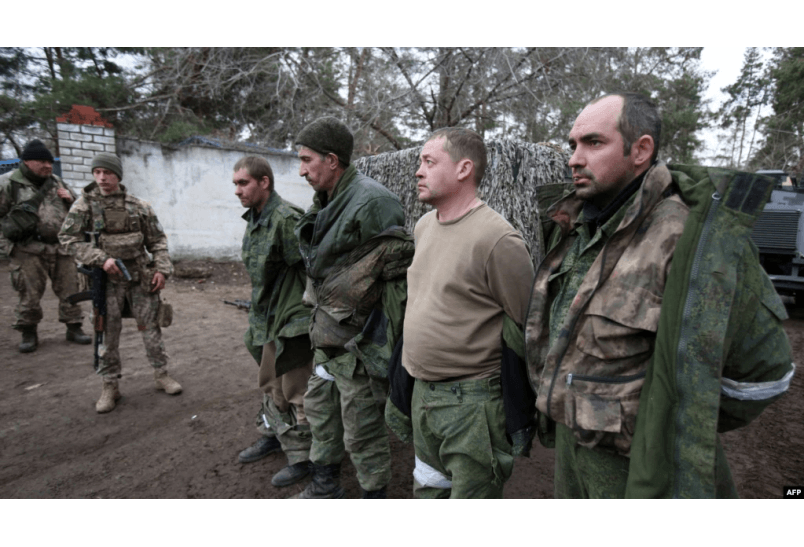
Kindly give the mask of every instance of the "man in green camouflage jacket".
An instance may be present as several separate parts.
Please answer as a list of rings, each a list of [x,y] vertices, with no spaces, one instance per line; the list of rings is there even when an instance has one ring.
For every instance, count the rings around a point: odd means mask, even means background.
[[[12,285],[19,295],[19,301],[15,309],[15,321],[12,327],[22,332],[22,340],[18,351],[25,353],[35,351],[38,345],[37,326],[43,315],[40,301],[44,293],[49,276],[53,290],[59,299],[59,321],[67,324],[66,339],[81,344],[90,344],[92,339],[81,330],[82,312],[79,304],[72,304],[67,301],[67,297],[78,292],[78,283],[76,265],[65,249],[59,245],[58,232],[66,216],[70,206],[75,200],[75,194],[53,172],[53,156],[41,141],[34,139],[26,145],[21,155],[22,162],[18,169],[0,176],[0,219],[11,221],[7,217],[15,205],[40,197],[36,211],[38,218],[34,233],[23,236],[11,235],[15,240],[9,241],[8,250],[11,261],[10,268]]]
[[[760,265],[749,238],[751,227],[770,191],[769,181],[746,174],[683,166],[668,166],[656,161],[661,127],[658,111],[645,97],[618,93],[594,101],[578,116],[569,137],[575,191],[547,210],[556,224],[549,250],[537,272],[525,326],[528,368],[537,398],[541,441],[556,448],[555,497],[731,497],[737,495],[717,433],[748,423],[788,388],[793,369],[790,346],[782,326],[785,310]]]
[[[84,188],[82,194],[70,210],[59,234],[59,240],[77,261],[89,267],[102,267],[107,274],[106,291],[106,314],[101,363],[97,372],[103,379],[103,391],[95,407],[98,414],[113,411],[120,396],[118,380],[121,376],[121,362],[118,348],[123,316],[134,317],[141,332],[148,360],[154,369],[155,387],[172,395],[181,393],[182,387],[167,374],[168,357],[163,343],[158,317],[160,302],[159,294],[173,270],[168,251],[167,238],[151,206],[126,192],[126,187],[119,183],[123,177],[122,163],[115,154],[101,153],[94,157],[91,166],[95,181]],[[129,282],[115,263],[116,258],[121,260],[132,278]],[[99,240],[85,241],[86,232],[96,232]],[[154,257],[150,262],[146,251]]]
[[[312,371],[312,352],[308,335],[309,310],[302,302],[305,280],[304,266],[294,228],[303,211],[281,198],[275,189],[273,172],[268,162],[262,158],[252,156],[243,158],[234,165],[233,181],[236,195],[248,210],[242,217],[247,223],[242,243],[242,258],[252,283],[251,306],[249,310],[249,327],[244,337],[246,346],[259,366],[258,383],[263,396],[257,419],[257,427],[262,436],[255,444],[239,453],[240,463],[253,462],[281,449],[287,457],[288,465],[278,472],[271,481],[274,486],[288,486],[301,480],[309,474],[309,457],[311,441],[310,427],[305,415],[304,398],[308,379]]]
[[[390,446],[384,420],[384,406],[388,391],[387,364],[402,327],[406,294],[405,272],[413,256],[413,240],[404,229],[404,214],[399,198],[377,182],[358,172],[350,162],[353,145],[353,136],[344,124],[333,118],[321,118],[302,129],[296,140],[301,165],[300,172],[316,191],[313,205],[300,220],[296,228],[307,273],[306,302],[313,307],[309,334],[315,350],[315,373],[310,377],[305,403],[313,437],[310,460],[314,463],[314,479],[301,494],[300,498],[340,498],[345,494],[339,483],[341,461],[348,450],[365,498],[384,498],[386,486],[390,480]]]

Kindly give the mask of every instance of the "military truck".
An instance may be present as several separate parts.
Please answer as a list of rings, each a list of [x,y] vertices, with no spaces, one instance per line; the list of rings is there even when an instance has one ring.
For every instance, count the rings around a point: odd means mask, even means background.
[[[759,249],[761,263],[779,294],[793,297],[797,306],[804,306],[804,215],[804,187],[800,187],[795,178],[780,170],[761,170],[756,173],[777,178],[777,183],[771,196],[753,230],[752,239]]]

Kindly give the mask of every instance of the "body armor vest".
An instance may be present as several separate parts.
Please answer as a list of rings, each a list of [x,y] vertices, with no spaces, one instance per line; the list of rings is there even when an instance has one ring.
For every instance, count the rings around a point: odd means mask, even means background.
[[[100,248],[110,256],[124,260],[133,260],[143,255],[144,235],[139,216],[127,210],[124,198],[111,200],[103,205],[94,199],[92,203],[94,230],[100,233],[98,243]]]

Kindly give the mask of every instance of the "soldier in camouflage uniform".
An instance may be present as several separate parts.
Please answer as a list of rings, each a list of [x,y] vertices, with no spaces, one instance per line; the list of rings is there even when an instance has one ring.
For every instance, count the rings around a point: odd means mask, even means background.
[[[746,424],[788,388],[793,372],[789,343],[782,327],[785,311],[759,264],[749,237],[752,223],[772,187],[753,175],[684,166],[667,166],[656,159],[662,122],[654,105],[638,94],[617,94],[595,100],[578,116],[569,137],[575,191],[549,208],[548,213],[556,223],[547,253],[536,274],[525,327],[528,368],[537,398],[541,443],[556,448],[555,497],[728,497],[737,496],[717,433]]]
[[[35,351],[38,345],[37,326],[43,316],[40,300],[44,293],[48,277],[51,279],[52,289],[59,299],[59,321],[67,324],[66,340],[82,344],[91,344],[91,337],[82,332],[81,325],[83,316],[79,304],[69,304],[67,297],[78,292],[77,270],[73,260],[59,243],[57,234],[76,195],[52,171],[54,158],[48,149],[38,140],[33,140],[26,145],[21,156],[22,162],[19,168],[0,177],[0,220],[6,217],[14,205],[31,199],[44,190],[44,195],[37,209],[38,221],[35,233],[20,240],[8,242],[12,285],[19,294],[19,302],[15,309],[15,322],[12,327],[22,332],[22,340],[18,351],[25,353]]]
[[[322,118],[311,123],[301,131],[296,140],[300,161],[300,172],[316,191],[313,206],[303,215],[296,228],[307,273],[305,300],[312,308],[310,335],[315,351],[315,372],[311,375],[305,399],[305,407],[313,436],[310,458],[314,465],[314,479],[301,494],[300,498],[340,498],[345,494],[339,483],[341,461],[348,450],[365,498],[384,498],[386,486],[390,480],[390,448],[383,412],[388,387],[387,363],[397,336],[401,333],[406,287],[404,274],[412,256],[412,241],[404,229],[404,213],[399,199],[382,185],[358,172],[350,162],[353,145],[353,136],[344,124],[333,118]]]
[[[272,170],[266,159],[255,157],[244,157],[235,164],[233,178],[235,193],[248,211],[242,216],[247,225],[242,244],[242,258],[252,282],[251,306],[249,310],[249,327],[245,335],[245,344],[259,366],[258,383],[263,396],[256,423],[261,436],[254,445],[242,451],[239,456],[240,463],[253,462],[281,449],[287,457],[288,465],[278,472],[271,481],[274,486],[288,486],[300,481],[309,474],[309,456],[312,437],[304,408],[304,396],[312,368],[313,355],[308,334],[310,311],[302,302],[305,280],[304,266],[294,228],[303,211],[281,198],[275,190]]]
[[[95,181],[86,187],[68,214],[59,234],[59,240],[77,261],[90,267],[102,267],[107,274],[106,295],[107,316],[104,325],[104,346],[102,350],[102,362],[97,373],[103,377],[103,391],[96,405],[97,412],[104,413],[113,410],[120,395],[117,381],[121,376],[121,363],[118,349],[123,317],[134,317],[142,334],[148,360],[154,369],[155,387],[173,395],[181,393],[182,387],[167,374],[168,357],[163,344],[160,326],[157,320],[160,304],[159,294],[173,268],[168,252],[167,238],[152,208],[145,202],[129,194],[120,182],[123,177],[122,163],[115,154],[101,153],[94,157],[91,166]],[[115,263],[115,259],[121,259],[132,277],[132,281],[127,281]],[[99,233],[98,243],[85,241],[85,232]],[[153,256],[152,262],[145,251]]]

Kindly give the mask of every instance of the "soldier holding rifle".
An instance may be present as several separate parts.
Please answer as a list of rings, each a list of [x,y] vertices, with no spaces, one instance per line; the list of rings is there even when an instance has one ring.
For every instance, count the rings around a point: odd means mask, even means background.
[[[91,165],[95,181],[86,187],[70,211],[59,234],[59,240],[78,261],[89,267],[101,267],[106,274],[106,319],[103,326],[104,344],[100,348],[101,360],[97,372],[103,379],[102,394],[96,405],[96,412],[103,413],[114,410],[116,401],[121,397],[118,387],[118,380],[121,376],[121,363],[118,349],[123,317],[134,317],[142,334],[148,359],[154,369],[155,387],[169,394],[180,394],[183,388],[167,374],[168,357],[163,344],[159,319],[161,304],[159,294],[173,269],[168,252],[167,238],[152,208],[145,202],[129,194],[120,182],[123,177],[122,163],[115,154],[102,153],[95,156]],[[126,278],[117,261],[122,262],[131,275],[131,281]],[[84,236],[91,233],[90,241]]]

